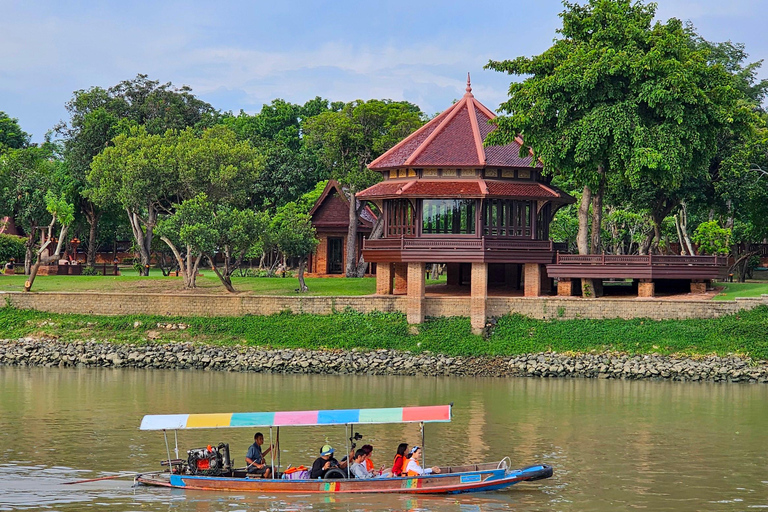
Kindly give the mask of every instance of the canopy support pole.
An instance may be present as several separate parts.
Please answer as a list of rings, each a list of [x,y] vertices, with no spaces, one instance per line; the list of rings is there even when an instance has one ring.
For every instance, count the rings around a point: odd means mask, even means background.
[[[352,441],[348,440],[352,437],[351,433],[353,430],[353,426],[349,424],[345,424],[345,444],[347,456],[347,478],[350,479],[350,468],[352,461],[350,455],[351,448],[349,443]],[[351,435],[346,436],[347,432]],[[349,426],[349,431],[346,430]]]
[[[277,464],[279,470],[281,466],[280,451],[280,438],[279,436],[280,428],[281,427],[277,426],[276,431],[276,437],[275,448],[277,451]]]
[[[274,465],[274,450],[270,449],[271,465],[271,475],[273,479],[275,478]],[[273,428],[271,425],[269,430],[270,436],[270,448],[274,447],[273,446],[273,438],[272,436]]]
[[[177,430],[174,430],[175,444],[175,456],[178,460],[179,456],[178,441]]]
[[[424,426],[424,421],[420,422],[421,443],[422,453],[422,467],[427,467],[425,459],[425,452],[424,443],[425,439]]]
[[[171,461],[170,452],[167,435],[167,432],[164,428],[163,431],[165,442],[167,453],[169,467],[169,471],[173,472],[172,471]]]

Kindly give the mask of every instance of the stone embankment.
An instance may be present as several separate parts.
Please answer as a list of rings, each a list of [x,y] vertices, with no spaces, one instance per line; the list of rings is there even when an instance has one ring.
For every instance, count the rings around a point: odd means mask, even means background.
[[[507,357],[452,357],[430,353],[414,354],[390,350],[368,351],[338,351],[287,349],[267,349],[241,346],[221,347],[182,343],[154,343],[137,345],[90,342],[66,343],[53,339],[21,338],[17,340],[0,340],[0,365],[15,366],[131,368],[164,369],[193,369],[227,371],[323,374],[392,375],[455,376],[494,376],[567,377],[625,379],[658,379],[686,381],[751,382],[768,383],[768,361],[755,361],[734,357],[707,357],[692,359],[653,355],[631,356],[619,354],[568,354],[544,353]]]

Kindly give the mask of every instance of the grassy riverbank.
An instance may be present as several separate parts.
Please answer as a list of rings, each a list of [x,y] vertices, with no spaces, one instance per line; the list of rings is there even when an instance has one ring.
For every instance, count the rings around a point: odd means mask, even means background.
[[[245,344],[275,348],[380,349],[396,349],[413,352],[428,351],[453,355],[512,355],[548,351],[567,352],[616,351],[632,354],[677,354],[689,356],[738,354],[768,360],[768,307],[762,306],[753,310],[715,319],[653,321],[649,320],[571,320],[541,321],[518,316],[507,316],[500,319],[488,338],[471,335],[469,320],[465,318],[431,319],[421,326],[418,334],[410,334],[404,315],[383,313],[365,314],[346,312],[327,316],[282,314],[270,316],[207,318],[177,318],[153,316],[128,316],[112,317],[54,314],[5,307],[0,309],[0,338],[15,338],[31,336],[55,337],[65,341],[88,340],[142,343],[152,340],[161,342],[188,341],[217,345]]]

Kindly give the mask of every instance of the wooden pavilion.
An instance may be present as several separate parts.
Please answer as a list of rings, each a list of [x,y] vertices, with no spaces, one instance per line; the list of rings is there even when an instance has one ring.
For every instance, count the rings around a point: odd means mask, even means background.
[[[549,291],[545,265],[554,262],[556,247],[549,238],[549,225],[557,208],[575,201],[572,197],[553,186],[541,174],[541,164],[530,154],[521,155],[522,139],[503,146],[484,146],[484,140],[494,127],[488,122],[496,116],[473,97],[469,77],[463,98],[370,164],[369,169],[381,172],[383,181],[357,194],[358,199],[374,202],[383,214],[384,230],[382,239],[364,240],[362,252],[365,260],[377,264],[377,294],[406,293],[408,298],[407,314],[409,323],[421,323],[424,317],[425,263],[446,263],[448,285],[470,284],[472,329],[479,330],[485,326],[488,284],[496,283],[514,289],[522,287],[526,296],[537,296]]]

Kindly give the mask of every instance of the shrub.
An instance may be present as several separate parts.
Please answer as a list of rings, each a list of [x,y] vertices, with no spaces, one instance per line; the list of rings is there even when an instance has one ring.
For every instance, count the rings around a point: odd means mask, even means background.
[[[4,234],[0,234],[0,262],[4,263],[8,261],[12,258],[19,262],[24,260],[26,250],[25,243],[25,238],[13,235]]]

